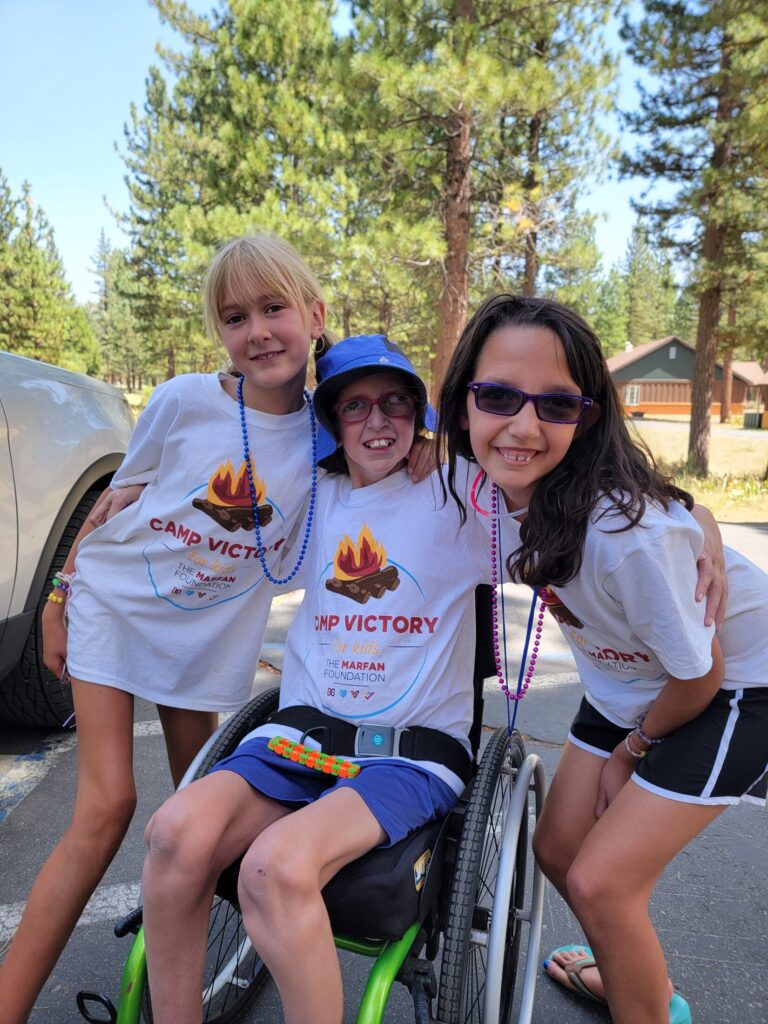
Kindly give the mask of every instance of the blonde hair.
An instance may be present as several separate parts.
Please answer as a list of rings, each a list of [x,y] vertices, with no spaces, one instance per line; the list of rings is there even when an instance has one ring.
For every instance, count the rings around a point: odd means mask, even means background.
[[[203,286],[203,301],[205,326],[213,340],[220,340],[220,312],[225,296],[230,295],[243,305],[258,292],[282,298],[307,316],[314,301],[324,302],[322,289],[318,280],[295,249],[286,241],[264,234],[255,234],[230,240],[219,249],[206,273]],[[333,336],[324,330],[320,340],[329,345],[333,343]]]

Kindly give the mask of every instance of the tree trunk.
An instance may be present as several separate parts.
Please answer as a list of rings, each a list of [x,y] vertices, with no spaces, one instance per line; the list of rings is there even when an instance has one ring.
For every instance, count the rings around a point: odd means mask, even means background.
[[[342,316],[343,320],[343,337],[348,337],[352,335],[351,325],[352,309],[349,297],[345,297],[343,305],[343,312]]]
[[[734,346],[733,342],[729,341],[725,351],[723,363],[723,375],[720,414],[720,423],[726,423],[730,420],[732,404],[733,372],[733,358]],[[736,322],[736,310],[732,301],[728,303],[727,322],[729,327],[734,327]]]
[[[705,476],[708,472],[711,425],[711,411],[716,354],[717,326],[720,312],[721,284],[718,280],[704,288],[700,296],[696,348],[692,389],[692,409],[689,439],[688,458],[690,470],[697,475]],[[705,248],[707,233],[722,234],[722,229],[708,226],[705,233]]]
[[[444,282],[440,302],[439,331],[432,377],[432,393],[436,394],[442,383],[451,356],[467,318],[469,273],[468,268],[468,257],[470,230],[470,141],[471,114],[461,106],[448,119],[446,186],[443,204],[443,218],[446,247],[446,254],[443,266]]]
[[[717,331],[723,286],[722,261],[727,228],[717,207],[717,180],[732,160],[732,133],[729,125],[736,107],[730,93],[731,87],[729,54],[724,41],[722,48],[721,68],[722,78],[718,96],[716,120],[722,133],[715,143],[710,164],[715,182],[712,194],[704,199],[707,205],[702,250],[705,273],[705,284],[700,296],[693,384],[692,389],[692,410],[688,451],[689,469],[697,475],[706,476],[709,466],[709,446],[711,430],[711,408],[716,358]]]
[[[471,184],[470,180],[472,112],[460,100],[446,120],[446,175],[442,203],[442,214],[446,251],[443,267],[444,282],[440,300],[439,329],[432,375],[432,395],[436,396],[444,378],[450,358],[467,318],[469,274],[469,255]],[[453,21],[474,20],[474,0],[456,0],[453,12]]]
[[[543,118],[543,113],[538,112],[531,118],[528,127],[527,166],[524,182],[524,193],[534,224],[525,237],[525,254],[523,292],[524,297],[534,297],[536,293],[536,285],[538,270],[538,254],[537,249],[539,204],[531,198],[539,182],[538,176]],[[536,52],[542,59],[547,52],[550,42],[550,38],[544,37],[536,41]]]
[[[542,119],[540,114],[536,114],[529,123],[528,151],[528,168],[525,176],[524,187],[528,205],[535,220],[534,204],[531,196],[538,182],[537,174],[540,146]],[[531,229],[526,232],[525,239],[525,255],[523,293],[524,297],[534,297],[536,293],[536,282],[538,269],[537,248],[537,232],[535,222]]]
[[[176,373],[176,356],[175,349],[172,345],[167,348],[167,357],[166,380],[169,380],[175,377]]]

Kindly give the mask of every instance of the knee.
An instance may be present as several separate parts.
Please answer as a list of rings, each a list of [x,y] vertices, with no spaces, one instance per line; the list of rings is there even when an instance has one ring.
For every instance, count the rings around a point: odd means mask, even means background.
[[[301,906],[314,890],[319,891],[319,882],[312,883],[313,874],[304,857],[271,838],[267,829],[251,846],[245,855],[241,865],[238,884],[238,894],[241,906],[248,906],[258,911],[261,916],[268,917],[275,913],[285,913],[285,907],[294,901]]]
[[[571,866],[566,875],[566,889],[569,901],[577,917],[588,930],[591,923],[593,928],[602,928],[602,918],[616,913],[617,907],[621,900],[621,891],[609,873],[594,871],[587,862],[577,858]]]
[[[202,827],[200,816],[190,813],[188,808],[180,803],[175,797],[171,797],[154,813],[145,830],[145,840],[149,849],[145,865],[145,877],[151,878],[156,875],[171,876],[175,873],[183,874],[187,882],[195,880],[207,881],[213,869],[215,845]]]
[[[91,841],[109,843],[122,840],[131,822],[136,806],[136,792],[134,787],[125,787],[96,795],[76,806],[74,824],[77,831],[88,835]]]
[[[545,876],[556,884],[564,880],[572,863],[573,858],[562,839],[548,830],[537,826],[532,839],[532,849],[537,862]]]

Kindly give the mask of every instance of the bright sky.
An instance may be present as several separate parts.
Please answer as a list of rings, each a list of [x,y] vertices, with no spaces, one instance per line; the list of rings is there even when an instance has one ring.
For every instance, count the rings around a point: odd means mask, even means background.
[[[123,182],[124,166],[114,146],[122,140],[131,102],[140,107],[144,97],[144,83],[150,64],[160,64],[153,50],[156,42],[177,46],[177,37],[164,25],[146,0],[0,0],[0,166],[14,195],[19,195],[24,179],[31,183],[33,200],[42,207],[52,227],[70,281],[79,302],[93,298],[94,280],[90,265],[101,229],[115,246],[126,242],[107,206],[123,211],[127,205],[127,191]],[[597,187],[585,206],[608,217],[597,224],[597,239],[607,267],[624,255],[633,217],[628,198],[639,195],[638,183],[608,181]],[[621,102],[631,103],[633,71],[624,70]],[[204,11],[212,5],[201,0],[190,5]]]

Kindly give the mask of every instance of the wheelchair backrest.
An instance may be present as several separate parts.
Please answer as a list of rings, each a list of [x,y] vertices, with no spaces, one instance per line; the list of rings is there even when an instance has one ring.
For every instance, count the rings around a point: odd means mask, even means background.
[[[484,699],[483,695],[485,679],[496,674],[496,669],[493,645],[493,621],[492,588],[488,583],[476,586],[475,595],[475,652],[473,678],[474,698],[473,721],[469,736],[472,748],[474,762],[476,763],[482,731]]]

